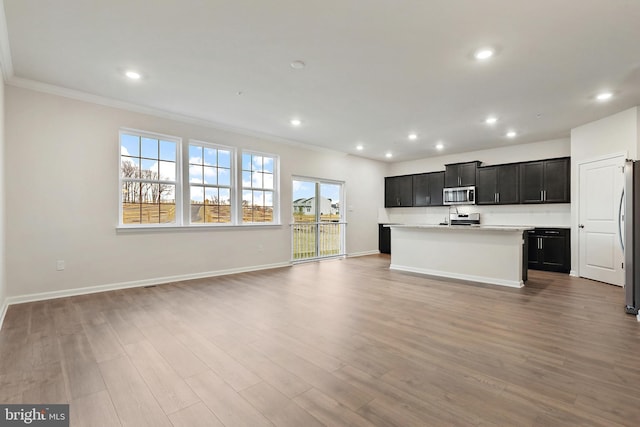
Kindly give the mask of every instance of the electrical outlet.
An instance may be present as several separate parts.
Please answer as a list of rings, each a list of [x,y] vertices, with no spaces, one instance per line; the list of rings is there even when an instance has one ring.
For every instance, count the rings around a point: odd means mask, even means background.
[[[63,271],[65,268],[65,261],[63,260],[58,260],[56,263],[56,270],[59,271]]]

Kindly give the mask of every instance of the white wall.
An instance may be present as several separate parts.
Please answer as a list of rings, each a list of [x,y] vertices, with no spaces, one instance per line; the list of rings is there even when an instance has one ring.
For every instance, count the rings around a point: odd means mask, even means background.
[[[345,182],[345,205],[347,218],[347,250],[349,254],[377,251],[377,211],[383,204],[383,178],[387,173],[387,164],[333,152],[311,150],[211,128],[79,101],[14,87],[6,87],[7,132],[6,137],[7,179],[7,244],[10,250],[7,255],[7,273],[8,295],[12,297],[158,278],[287,264],[291,259],[290,228],[292,196],[291,175],[331,179]],[[121,126],[179,136],[185,141],[192,138],[280,155],[281,173],[281,218],[283,225],[278,227],[240,228],[124,233],[115,231],[118,220],[118,130]],[[65,271],[56,272],[56,260],[65,260]]]
[[[571,130],[572,175],[571,180],[572,184],[571,195],[573,201],[571,214],[572,222],[572,231],[571,235],[572,247],[572,273],[578,274],[579,250],[578,216],[579,200],[578,184],[579,180],[578,173],[580,163],[609,155],[624,154],[630,159],[637,160],[640,152],[640,108],[634,107],[603,119],[580,126]]]
[[[445,164],[478,160],[484,165],[491,165],[569,156],[571,152],[571,141],[567,138],[540,142],[435,157],[391,164],[389,175],[398,175],[438,171],[445,170]],[[546,204],[542,205],[468,206],[462,206],[458,208],[460,212],[479,212],[481,216],[481,223],[488,225],[521,225],[563,227],[569,227],[571,222],[571,211],[570,204]],[[448,214],[448,207],[427,207],[423,208],[400,208],[380,209],[378,217],[379,222],[387,222],[415,224],[420,223],[434,224],[445,220]]]
[[[6,286],[6,273],[5,224],[5,147],[4,96],[4,91],[5,87],[3,82],[2,71],[0,71],[0,327],[1,329],[6,307],[5,301],[7,293]]]

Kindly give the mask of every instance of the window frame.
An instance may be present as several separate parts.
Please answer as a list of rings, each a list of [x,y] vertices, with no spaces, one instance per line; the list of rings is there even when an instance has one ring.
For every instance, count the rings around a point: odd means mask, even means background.
[[[238,161],[239,166],[238,170],[238,174],[239,183],[237,187],[238,197],[238,224],[246,226],[275,225],[281,225],[280,218],[280,157],[276,154],[247,149],[241,149]],[[244,172],[243,165],[243,158],[245,154],[262,156],[263,157],[268,157],[273,159],[273,216],[272,221],[266,222],[244,221],[242,205],[243,199],[243,193],[245,190],[242,174]],[[256,191],[265,191],[265,187],[257,188],[251,186],[246,190]]]
[[[280,185],[280,155],[216,143],[192,138],[186,139],[177,136],[131,128],[123,127],[118,130],[118,153],[117,158],[118,188],[117,192],[118,222],[115,230],[124,232],[194,230],[227,228],[255,228],[281,226]],[[152,223],[148,224],[136,223],[124,224],[123,219],[123,182],[129,181],[122,176],[122,134],[132,135],[142,138],[149,138],[176,143],[176,176],[175,181],[152,181],[169,184],[175,186],[175,221],[170,223]],[[192,223],[190,213],[191,209],[189,171],[189,149],[192,144],[230,152],[230,174],[231,222],[225,223]],[[273,189],[266,189],[273,192],[273,214],[272,221],[266,222],[243,221],[242,193],[244,188],[242,178],[243,167],[242,162],[243,154],[257,155],[273,159]],[[266,191],[264,187],[259,189],[251,186],[251,190],[259,190]],[[209,187],[222,188],[216,184]],[[201,184],[206,188],[207,184]]]
[[[186,159],[185,163],[183,180],[185,188],[184,189],[183,206],[189,208],[183,210],[184,214],[183,223],[186,226],[199,227],[224,227],[235,226],[238,224],[236,219],[238,202],[237,187],[237,148],[230,146],[190,138],[184,148],[185,153],[184,158]],[[191,205],[191,197],[190,192],[191,184],[190,179],[190,164],[189,151],[192,144],[211,149],[229,151],[230,153],[230,181],[229,190],[231,202],[230,205],[230,222],[226,223],[218,223],[208,222],[199,223],[191,222],[191,217],[190,213]],[[198,186],[205,187],[221,188],[219,185],[208,185],[204,183]]]
[[[152,132],[129,128],[120,128],[118,135],[118,154],[117,158],[118,164],[118,219],[119,223],[118,228],[127,229],[170,228],[182,226],[182,142],[182,138],[176,136]],[[130,181],[122,177],[122,138],[123,134],[132,135],[142,138],[146,138],[166,141],[176,143],[176,160],[175,181],[147,180],[139,179],[138,182],[163,183],[167,183],[175,186],[175,221],[170,223],[153,223],[145,224],[139,223],[125,224],[123,221],[123,182]]]

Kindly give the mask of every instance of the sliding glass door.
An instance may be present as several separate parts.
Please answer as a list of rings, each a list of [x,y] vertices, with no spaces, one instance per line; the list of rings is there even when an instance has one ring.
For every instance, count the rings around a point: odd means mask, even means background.
[[[338,256],[344,255],[344,232],[346,224],[343,220],[343,184],[339,182],[305,178],[293,178],[293,213],[292,236],[293,260],[297,261]]]

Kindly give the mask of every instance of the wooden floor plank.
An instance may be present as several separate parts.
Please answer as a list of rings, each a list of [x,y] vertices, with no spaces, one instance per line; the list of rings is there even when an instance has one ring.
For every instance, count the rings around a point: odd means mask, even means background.
[[[169,415],[169,419],[174,427],[225,427],[214,414],[201,402],[198,403],[173,413]]]
[[[515,289],[389,271],[389,256],[379,255],[296,265],[292,267],[193,280],[147,288],[128,289],[10,306],[0,334],[0,403],[72,403],[73,425],[119,425],[199,425],[284,425],[540,425],[631,426],[639,424],[640,324],[623,310],[624,289],[557,273],[531,271],[525,288]]]
[[[70,405],[70,426],[97,427],[114,427],[122,425],[118,417],[108,392],[105,390],[99,392],[81,397],[72,401]]]
[[[148,387],[166,414],[170,414],[200,401],[187,384],[170,366],[148,341],[141,341],[141,342],[130,344],[126,346],[126,351],[131,361],[138,371],[146,383]]]
[[[123,356],[118,358],[105,361],[99,364],[108,391],[119,418],[123,426],[147,426],[152,427],[171,426],[170,422],[162,410],[144,381],[127,357]]]
[[[207,373],[197,375],[187,379],[188,383],[204,403],[222,422],[225,426],[249,427],[272,426],[272,424],[246,400],[212,371],[205,372]]]
[[[269,385],[265,381],[239,392],[246,399],[276,426],[285,427],[295,427],[299,426],[312,427],[323,427],[321,423],[298,405]]]

